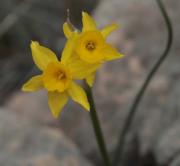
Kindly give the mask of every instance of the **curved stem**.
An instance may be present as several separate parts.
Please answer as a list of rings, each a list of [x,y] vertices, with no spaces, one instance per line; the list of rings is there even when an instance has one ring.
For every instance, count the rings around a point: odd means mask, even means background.
[[[104,161],[105,166],[110,166],[110,162],[105,143],[102,132],[100,125],[100,124],[96,110],[94,101],[92,92],[91,88],[87,85],[86,86],[86,91],[89,103],[90,103],[90,114],[94,130],[96,137],[97,142],[100,150],[100,152]]]
[[[115,152],[115,156],[113,162],[113,166],[117,166],[120,160],[121,162],[122,158],[122,155],[125,143],[126,137],[127,134],[131,126],[134,117],[140,102],[150,82],[158,69],[167,56],[170,50],[172,43],[173,35],[173,31],[170,19],[161,0],[156,0],[156,1],[164,19],[167,27],[168,35],[167,43],[164,51],[158,60],[155,64],[150,71],[141,88],[137,94],[133,103],[130,108],[129,113],[125,122],[122,132],[119,137],[119,140],[117,148]]]

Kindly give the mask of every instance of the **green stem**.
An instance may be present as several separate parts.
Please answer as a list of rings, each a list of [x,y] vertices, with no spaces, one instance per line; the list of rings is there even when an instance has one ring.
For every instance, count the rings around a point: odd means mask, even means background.
[[[172,44],[173,38],[173,31],[170,19],[162,2],[160,1],[162,0],[156,0],[156,1],[161,12],[164,18],[166,25],[168,33],[168,37],[166,46],[164,51],[158,60],[155,64],[150,71],[141,88],[137,94],[133,103],[130,108],[129,113],[126,120],[123,129],[121,134],[120,132],[119,140],[117,148],[115,152],[115,156],[113,162],[113,166],[117,166],[120,160],[121,162],[122,160],[122,155],[125,143],[126,137],[133,121],[134,117],[140,102],[150,82],[160,66],[167,56],[170,50]]]
[[[90,115],[92,122],[94,130],[96,137],[97,142],[100,150],[100,152],[104,161],[105,166],[110,166],[110,162],[106,147],[102,132],[100,125],[100,124],[96,110],[94,101],[92,92],[91,88],[87,85],[86,86],[86,91],[89,103],[90,103]]]

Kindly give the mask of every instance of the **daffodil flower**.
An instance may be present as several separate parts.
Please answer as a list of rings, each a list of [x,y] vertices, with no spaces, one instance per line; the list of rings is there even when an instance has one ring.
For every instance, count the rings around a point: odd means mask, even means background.
[[[90,65],[86,63],[82,63],[82,62],[76,59],[69,58],[73,52],[72,52],[76,38],[77,37],[71,37],[68,41],[62,53],[61,61],[58,60],[56,55],[49,49],[40,45],[38,42],[33,41],[31,44],[32,55],[34,62],[38,68],[42,71],[42,74],[33,77],[23,85],[22,90],[32,92],[44,88],[48,91],[48,103],[52,113],[56,119],[60,113],[62,109],[68,101],[69,96],[76,102],[83,106],[88,112],[90,108],[85,91],[76,83],[75,84],[74,80],[78,79],[83,79],[86,77],[96,69],[96,67],[93,69]]]
[[[74,50],[75,54],[72,56],[77,55],[83,61],[92,65],[102,64],[103,62],[121,58],[123,57],[123,54],[119,53],[116,49],[106,42],[106,39],[110,33],[118,28],[117,24],[113,24],[106,27],[101,30],[98,29],[95,22],[93,18],[85,12],[82,12],[82,23],[83,25],[82,32],[74,31],[73,30],[68,22],[64,23],[63,27],[64,33],[67,38],[71,38],[72,34],[77,33],[78,35],[78,39],[76,40],[76,44]],[[95,72],[91,74],[86,78],[87,83],[91,86],[93,85]]]

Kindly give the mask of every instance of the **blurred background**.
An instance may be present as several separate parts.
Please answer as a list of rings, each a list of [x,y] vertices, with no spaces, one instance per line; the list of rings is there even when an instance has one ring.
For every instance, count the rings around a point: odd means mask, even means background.
[[[43,45],[52,49],[60,56],[66,40],[65,39],[62,30],[62,26],[66,19],[67,15],[66,9],[70,9],[71,16],[71,20],[77,27],[81,28],[81,11],[87,11],[96,19],[97,25],[101,28],[107,24],[116,23],[120,24],[120,29],[113,33],[107,40],[127,56],[122,59],[107,63],[97,72],[96,83],[94,89],[94,96],[107,145],[109,152],[112,156],[125,120],[128,114],[128,110],[137,92],[151,67],[155,63],[165,47],[167,36],[165,24],[155,0],[148,1],[138,0],[34,0],[0,0],[0,166],[51,166],[103,166],[91,124],[89,114],[76,104],[71,101],[64,109],[61,116],[58,120],[53,119],[47,104],[47,99],[46,92],[42,91],[35,93],[23,93],[20,89],[23,83],[38,72],[33,63],[29,46],[32,39],[38,41]],[[174,31],[174,42],[169,56],[163,64],[150,85],[142,101],[137,113],[125,144],[125,149],[123,159],[123,166],[180,166],[180,88],[179,84],[180,78],[180,11],[180,0],[162,0],[166,7],[172,22]]]

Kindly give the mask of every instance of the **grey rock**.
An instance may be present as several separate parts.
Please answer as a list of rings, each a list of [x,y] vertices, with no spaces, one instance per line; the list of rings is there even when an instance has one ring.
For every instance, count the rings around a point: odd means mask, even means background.
[[[80,152],[74,144],[58,129],[43,125],[37,125],[33,123],[30,123],[28,119],[24,119],[20,118],[17,114],[15,114],[11,111],[0,109],[0,133],[1,137],[0,142],[0,165],[5,166],[47,166],[51,165],[56,166],[70,166],[68,165],[77,166],[90,166],[91,164],[89,163],[82,157]]]
[[[29,119],[30,122],[41,124],[53,124],[55,121],[52,117],[50,110],[48,109],[47,98],[47,94],[45,91],[41,91],[37,93],[26,93],[22,92],[14,93],[9,99],[5,105],[8,110],[12,110],[15,113],[22,118]],[[23,104],[24,103],[26,104]]]
[[[158,162],[162,164],[166,164],[177,158],[180,151],[180,133],[179,122],[178,122],[175,124],[170,126],[168,130],[167,128],[162,135],[158,138],[158,142],[157,143],[155,147],[154,145],[155,152]]]
[[[121,132],[125,119],[128,114],[128,110],[135,95],[153,64],[154,64],[162,52],[164,48],[166,40],[166,28],[162,17],[155,2],[156,1],[123,0],[125,1],[115,0],[102,0],[99,4],[94,13],[97,23],[100,27],[113,22],[119,23],[121,27],[118,31],[113,33],[108,40],[126,55],[123,59],[105,64],[97,73],[96,82],[94,89],[94,95],[101,124],[108,148],[109,153],[114,151],[118,140],[119,132]],[[136,115],[126,144],[127,158],[131,160],[130,156],[133,146],[133,139],[136,138],[138,142],[138,154],[141,159],[151,151],[159,164],[167,164],[168,160],[172,158],[179,148],[179,126],[178,128],[180,104],[179,103],[180,99],[179,76],[180,70],[179,66],[180,60],[179,51],[180,35],[179,31],[180,27],[180,22],[178,13],[180,6],[180,1],[176,0],[172,1],[165,0],[164,2],[168,10],[174,26],[174,44],[170,54],[166,61],[161,67],[156,76],[151,83],[144,97]],[[99,152],[88,112],[84,111],[81,107],[74,103],[70,103],[64,110],[60,119],[59,124],[62,130],[66,133],[69,138],[74,141],[85,155],[94,160],[100,161],[100,157]],[[36,103],[37,107],[30,117],[37,118],[36,122],[40,121],[42,113],[33,114],[36,112],[46,111],[48,115],[48,111],[46,101],[44,95],[36,98]],[[26,108],[21,104],[30,100],[34,103],[32,94],[27,101],[23,100],[18,103],[19,110],[27,110],[27,115],[30,115],[31,105]],[[173,143],[170,141],[172,136]],[[43,100],[43,103],[37,102]]]
[[[124,121],[128,113],[128,110],[134,97],[152,66],[155,63],[165,47],[166,37],[166,29],[163,18],[160,13],[156,4],[155,1],[124,1],[114,0],[110,1],[106,0],[102,0],[94,13],[97,23],[100,27],[115,22],[119,23],[122,27],[116,32],[114,32],[108,40],[115,45],[126,55],[123,59],[106,64],[101,68],[97,75],[96,84],[94,90],[95,101],[97,105],[98,112],[107,144],[109,152],[113,151],[116,145],[119,132],[121,132]],[[155,155],[157,154],[152,152],[157,145],[157,142],[161,142],[162,135],[169,126],[173,125],[175,121],[180,119],[179,118],[178,114],[180,107],[173,103],[179,103],[179,100],[175,94],[172,94],[172,90],[175,85],[179,88],[176,84],[178,81],[180,71],[179,64],[180,59],[177,55],[179,51],[179,47],[178,46],[180,34],[178,29],[180,24],[180,22],[177,18],[180,5],[179,6],[179,1],[168,1],[164,1],[173,23],[175,32],[174,45],[170,55],[160,69],[150,85],[144,97],[136,115],[130,132],[131,140],[133,140],[137,136],[139,144],[139,156],[142,157],[151,152]],[[60,122],[65,132],[76,141],[80,148],[88,155],[97,154],[97,147],[96,142],[92,140],[93,132],[88,115],[79,111],[76,111],[76,107],[69,106],[72,113],[65,113]],[[72,129],[63,121],[68,121],[70,117],[72,123],[76,124],[76,129]],[[94,143],[87,147],[86,142],[88,140]],[[134,145],[127,142],[127,147]],[[79,141],[79,135],[81,135],[83,140]],[[174,105],[174,108],[169,108],[168,105]],[[157,160],[161,165],[161,162],[158,158]],[[171,101],[169,96],[173,99]],[[73,117],[79,117],[77,119]]]
[[[176,158],[170,162],[170,166],[179,166],[180,164],[180,155],[178,155],[180,154],[176,155]]]
[[[180,144],[179,139],[180,141],[180,132],[179,121],[180,107],[179,103],[180,99],[180,90],[178,82],[178,79],[177,82],[171,90],[171,94],[170,94],[168,99],[166,100],[170,103],[169,104],[164,110],[165,111],[164,115],[164,117],[162,113],[161,124],[161,131],[159,132],[157,141],[155,144],[154,148],[154,152],[156,155],[157,159],[161,164],[165,164],[171,161],[172,160],[178,160],[180,148],[179,146]]]

